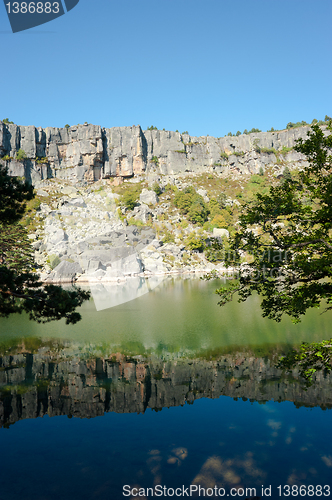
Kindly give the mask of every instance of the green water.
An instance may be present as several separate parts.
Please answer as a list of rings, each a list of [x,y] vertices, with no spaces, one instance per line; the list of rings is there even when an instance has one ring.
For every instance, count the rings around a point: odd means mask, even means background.
[[[207,282],[197,279],[171,279],[166,280],[151,292],[130,302],[97,312],[92,299],[83,305],[80,311],[83,317],[82,321],[75,325],[66,326],[64,321],[40,324],[29,321],[24,314],[0,320],[1,343],[13,342],[17,339],[36,337],[43,339],[58,339],[76,341],[83,344],[106,345],[116,345],[120,348],[136,351],[153,350],[163,347],[171,352],[216,350],[226,348],[246,346],[265,346],[268,351],[271,346],[284,344],[297,345],[303,341],[313,342],[331,337],[332,313],[321,314],[318,310],[310,310],[300,323],[294,325],[288,317],[277,323],[262,317],[258,297],[252,297],[245,303],[240,304],[234,301],[221,308],[217,305],[218,297],[214,292],[221,282]]]

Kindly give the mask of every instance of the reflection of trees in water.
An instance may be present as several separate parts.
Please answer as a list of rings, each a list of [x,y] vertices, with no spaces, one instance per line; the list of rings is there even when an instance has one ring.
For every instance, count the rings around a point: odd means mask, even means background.
[[[297,368],[301,377],[305,380],[305,386],[310,387],[314,382],[313,376],[317,371],[330,372],[332,368],[332,337],[331,339],[313,343],[302,343],[298,350],[292,350],[283,357],[280,360],[277,366],[288,371],[289,372],[295,368]]]

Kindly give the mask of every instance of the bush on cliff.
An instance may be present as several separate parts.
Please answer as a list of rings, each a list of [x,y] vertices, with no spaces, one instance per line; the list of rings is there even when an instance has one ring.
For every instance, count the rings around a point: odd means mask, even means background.
[[[19,149],[16,155],[16,160],[21,161],[25,160],[27,157],[27,156],[24,150],[20,149]]]

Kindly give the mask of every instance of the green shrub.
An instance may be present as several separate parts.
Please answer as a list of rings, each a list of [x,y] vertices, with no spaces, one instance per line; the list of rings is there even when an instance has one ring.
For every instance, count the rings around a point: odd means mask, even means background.
[[[295,122],[297,123],[289,122],[286,126],[287,129],[296,128],[309,125],[306,121],[303,121],[299,122]]]
[[[203,200],[203,202],[197,198],[192,204],[188,212],[188,219],[193,223],[203,224],[207,219],[208,214],[209,212]]]
[[[175,195],[174,199],[174,203],[176,207],[180,209],[183,214],[188,214],[188,218],[191,222],[196,223],[203,223],[207,218],[209,211],[206,205],[202,196],[198,195],[195,190],[191,185],[183,191],[178,190]]]
[[[27,156],[25,152],[23,151],[25,150],[19,149],[16,155],[16,160],[21,161],[22,161],[27,158]]]
[[[69,129],[67,128],[70,128],[70,126],[71,125],[67,124],[66,123],[65,128]]]
[[[165,191],[167,192],[168,191],[176,192],[178,191],[177,187],[173,184],[168,183],[165,187]]]
[[[292,175],[288,167],[286,166],[283,171],[282,173],[284,180],[290,180],[292,179]]]
[[[162,237],[162,241],[166,244],[169,243],[173,243],[175,242],[175,238],[173,234],[168,230],[165,228],[164,228]]]
[[[153,156],[151,160],[152,164],[153,163],[157,166],[159,165],[159,161],[157,156]]]
[[[3,119],[3,123],[8,124],[14,124],[14,122],[13,121],[9,121],[9,120],[10,119],[7,118]]]
[[[39,164],[48,164],[49,162],[48,158],[46,157],[39,157],[36,159],[36,163]]]
[[[162,194],[162,190],[160,186],[156,181],[155,183],[154,183],[152,188],[154,192],[155,192],[157,196],[160,196]]]
[[[277,153],[276,149],[272,147],[273,148],[260,148],[262,153],[273,154],[277,154]]]
[[[158,130],[158,128],[154,126],[151,126],[146,129],[148,130]]]
[[[289,152],[293,150],[293,149],[294,148],[290,147],[283,146],[281,150],[281,153],[286,154]]]
[[[224,248],[223,244],[219,239],[215,238],[211,238],[210,241],[210,245],[205,248],[204,252],[205,256],[209,262],[215,262],[219,261],[219,262],[224,260]]]
[[[199,252],[203,252],[205,244],[205,240],[201,237],[197,235],[193,232],[185,239],[184,243],[186,247],[190,250],[198,250]]]
[[[122,195],[122,201],[126,208],[130,210],[132,210],[136,207],[141,190],[141,186],[139,185],[134,185],[132,186],[128,186],[125,191]]]

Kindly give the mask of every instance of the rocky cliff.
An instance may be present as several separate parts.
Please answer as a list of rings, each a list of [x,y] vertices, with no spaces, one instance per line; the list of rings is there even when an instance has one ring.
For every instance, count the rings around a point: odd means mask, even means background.
[[[304,158],[292,149],[297,138],[306,138],[309,127],[304,127],[281,131],[254,133],[232,137],[196,137],[176,132],[157,130],[142,131],[141,126],[105,128],[89,124],[79,125],[60,129],[49,127],[45,129],[0,122],[0,156],[7,164],[12,175],[24,176],[33,183],[49,178],[59,178],[77,182],[95,181],[102,178],[115,177],[129,177],[152,172],[169,175],[210,171],[218,173],[256,173],[262,168],[279,163],[281,154],[283,160],[290,164],[304,164]],[[17,161],[18,150],[24,151],[26,158]]]
[[[80,350],[75,353],[75,346],[50,346],[44,345],[34,352],[25,349],[23,341],[20,351],[0,356],[0,426],[7,426],[21,419],[36,418],[45,414],[50,416],[65,415],[89,418],[101,415],[110,411],[121,413],[136,412],[144,412],[147,408],[159,410],[165,407],[179,406],[203,398],[218,398],[222,395],[258,401],[263,403],[272,399],[276,401],[290,401],[299,406],[319,406],[324,409],[331,408],[331,374],[316,373],[314,385],[305,390],[295,369],[289,376],[283,374],[274,366],[278,356],[275,352],[269,359],[257,357],[252,353],[238,352],[223,355],[214,360],[201,358],[175,357],[166,352],[162,357],[152,356],[128,356],[118,353],[112,353],[106,357],[90,356],[86,359]]]

